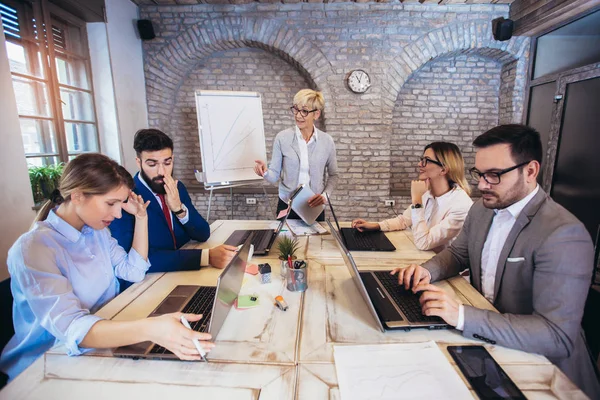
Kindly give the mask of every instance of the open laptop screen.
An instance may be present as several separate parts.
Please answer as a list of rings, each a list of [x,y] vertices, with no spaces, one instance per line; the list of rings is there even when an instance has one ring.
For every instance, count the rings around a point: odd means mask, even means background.
[[[250,234],[243,246],[219,277],[218,282],[218,290],[215,300],[209,332],[212,336],[214,340],[218,334],[224,322],[240,291],[248,259],[250,247],[254,234]]]
[[[328,203],[333,217],[336,225],[337,227],[337,231],[341,233],[341,229],[337,218],[334,211],[332,203],[327,193],[326,192],[327,203]],[[343,243],[343,237],[339,236],[342,240]]]
[[[379,318],[371,300],[368,294],[365,286],[360,276],[360,273],[352,256],[345,246],[337,230],[336,232],[329,218],[327,220],[330,230],[340,250],[342,257],[357,288],[363,298],[379,329],[384,333],[385,330]]]

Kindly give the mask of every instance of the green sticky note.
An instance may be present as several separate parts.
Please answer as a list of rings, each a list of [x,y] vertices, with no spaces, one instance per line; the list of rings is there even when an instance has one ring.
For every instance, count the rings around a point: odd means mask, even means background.
[[[237,308],[250,308],[255,307],[259,305],[259,300],[258,295],[240,295],[237,300]]]

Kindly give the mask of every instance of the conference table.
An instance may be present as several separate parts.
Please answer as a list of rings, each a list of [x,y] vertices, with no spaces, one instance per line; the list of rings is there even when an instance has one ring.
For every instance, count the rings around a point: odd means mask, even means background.
[[[95,350],[78,357],[67,357],[61,344],[52,348],[0,392],[0,399],[137,399],[192,398],[215,399],[339,399],[340,395],[333,353],[335,345],[435,342],[468,388],[473,398],[478,398],[446,350],[449,345],[484,345],[528,399],[586,399],[585,395],[557,368],[543,356],[510,349],[463,337],[459,331],[445,329],[380,332],[353,282],[332,235],[328,234],[298,237],[300,245],[297,257],[306,260],[308,265],[308,290],[303,293],[288,291],[279,273],[280,264],[275,244],[267,256],[253,256],[252,263],[268,263],[273,267],[271,283],[261,284],[259,275],[246,274],[240,294],[253,294],[259,297],[259,306],[244,310],[232,309],[216,340],[216,346],[209,354],[209,363],[159,360],[137,360],[113,357],[111,350]],[[201,271],[148,274],[142,282],[133,285],[98,311],[96,315],[113,320],[130,320],[147,316],[176,285],[214,285],[222,270],[204,267]],[[359,269],[384,270],[428,260],[434,253],[415,249],[410,230],[385,233],[398,250],[391,252],[352,252]],[[278,221],[219,220],[211,224],[211,238],[205,243],[190,243],[185,248],[211,248],[224,242],[235,229],[276,229]],[[437,283],[462,303],[493,310],[493,306],[461,276]],[[274,298],[282,294],[290,307],[284,312],[274,306]],[[281,232],[276,242],[291,232]]]

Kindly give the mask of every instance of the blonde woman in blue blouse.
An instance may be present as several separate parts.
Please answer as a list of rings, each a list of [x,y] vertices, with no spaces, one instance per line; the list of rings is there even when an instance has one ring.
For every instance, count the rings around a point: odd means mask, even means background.
[[[69,355],[79,355],[92,348],[111,348],[147,341],[152,341],[170,350],[182,359],[191,360],[201,359],[191,339],[199,339],[206,351],[215,346],[209,342],[210,335],[185,328],[180,321],[180,312],[161,316],[131,321],[115,321],[105,320],[93,314],[119,293],[118,278],[133,282],[141,281],[150,265],[148,259],[147,203],[132,192],[133,182],[131,175],[113,160],[101,154],[89,153],[80,155],[67,164],[54,198],[42,208],[32,229],[20,237],[9,251],[7,262],[11,278],[11,289],[14,297],[13,318],[15,334],[7,344],[0,359],[0,370],[13,379],[53,345],[63,343]],[[122,209],[135,216],[135,229],[132,248],[127,254],[106,229],[115,218],[120,218]],[[198,321],[201,315],[186,315],[189,321]]]

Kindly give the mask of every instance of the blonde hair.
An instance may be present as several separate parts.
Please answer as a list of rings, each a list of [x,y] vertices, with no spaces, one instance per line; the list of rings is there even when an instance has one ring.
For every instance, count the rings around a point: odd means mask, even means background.
[[[321,92],[319,92],[309,89],[303,89],[296,93],[293,99],[293,104],[297,106],[306,106],[310,109],[316,109],[320,111],[323,111],[325,105],[324,98]]]
[[[447,172],[446,176],[450,184],[455,184],[462,188],[469,196],[471,193],[471,189],[465,177],[465,169],[463,157],[457,145],[449,142],[443,142],[433,142],[429,144],[424,148],[424,152],[428,149],[432,149],[438,161],[442,163]]]
[[[133,179],[127,170],[116,162],[108,157],[98,153],[86,153],[78,156],[69,162],[66,166],[60,179],[59,188],[52,193],[52,198],[45,203],[40,210],[34,220],[33,224],[46,219],[51,209],[60,204],[71,200],[71,194],[76,190],[80,191],[85,195],[102,195],[107,193],[122,186],[126,186],[130,189],[133,189],[134,183]]]

